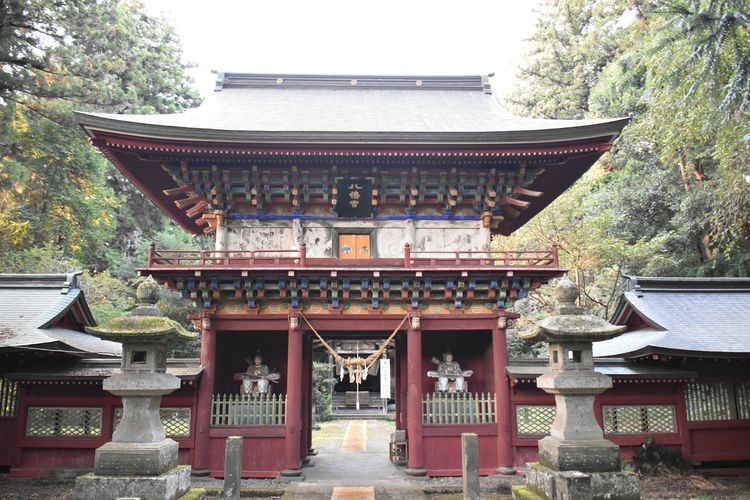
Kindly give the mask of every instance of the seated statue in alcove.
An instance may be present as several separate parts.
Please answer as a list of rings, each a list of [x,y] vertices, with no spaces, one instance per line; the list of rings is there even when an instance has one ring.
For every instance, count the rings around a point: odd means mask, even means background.
[[[453,393],[466,391],[466,384],[465,379],[473,375],[473,370],[462,370],[458,362],[454,361],[452,353],[448,349],[443,355],[443,360],[441,361],[434,357],[430,360],[437,365],[437,370],[432,370],[427,372],[427,376],[438,379],[436,390],[439,392],[448,392]]]
[[[268,367],[264,362],[262,355],[258,352],[252,359],[249,355],[244,359],[248,364],[248,368],[244,373],[236,374],[234,379],[241,380],[240,394],[250,394],[254,396],[264,395],[270,393],[270,382],[276,383],[280,378],[280,374],[275,372],[271,372]]]

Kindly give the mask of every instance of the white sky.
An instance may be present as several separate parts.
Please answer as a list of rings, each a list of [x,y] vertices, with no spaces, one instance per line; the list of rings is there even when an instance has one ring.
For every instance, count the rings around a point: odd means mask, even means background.
[[[501,95],[511,88],[517,68],[526,50],[526,41],[533,31],[538,0],[432,0],[377,0],[373,1],[341,0],[142,0],[151,14],[163,14],[175,27],[182,40],[185,61],[199,64],[193,75],[203,93],[210,91],[214,78],[210,70],[267,73],[453,75],[494,73],[493,86],[495,93]]]

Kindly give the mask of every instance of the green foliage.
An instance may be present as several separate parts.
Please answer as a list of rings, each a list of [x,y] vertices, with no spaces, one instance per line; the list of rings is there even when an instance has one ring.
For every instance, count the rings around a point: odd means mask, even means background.
[[[590,91],[603,68],[611,61],[621,43],[624,29],[618,20],[635,3],[631,0],[600,1],[592,0],[548,0],[542,5],[535,32],[531,39],[531,48],[526,57],[527,63],[521,67],[520,78],[523,83],[511,96],[509,100],[516,112],[531,116],[549,118],[581,118],[588,112]]]
[[[582,290],[581,304],[604,317],[611,313],[622,284],[620,274],[708,276],[746,276],[750,270],[750,156],[748,108],[750,101],[750,29],[747,1],[673,0],[611,2],[602,0],[547,0],[544,5],[526,68],[522,68],[518,89],[510,99],[516,110],[531,115],[559,118],[632,116],[632,120],[610,152],[581,180],[511,238],[497,238],[494,245],[503,249],[559,246],[561,261]],[[540,290],[515,306],[535,314],[547,314],[555,305],[547,291]]]
[[[692,467],[691,463],[684,458],[679,448],[673,448],[658,444],[653,439],[649,438],[646,442],[641,444],[634,455],[633,458],[637,471],[642,475],[646,475],[663,474],[689,471]]]
[[[135,286],[140,282],[134,269],[146,263],[148,239],[184,248],[199,247],[205,242],[191,240],[183,231],[175,227],[90,144],[73,119],[73,110],[90,110],[123,113],[174,113],[197,103],[197,94],[192,90],[181,59],[181,49],[173,29],[162,20],[145,15],[141,3],[129,0],[9,0],[0,4],[0,58],[4,71],[0,73],[0,142],[4,143],[0,159],[0,261],[5,272],[68,272],[84,270],[83,290],[98,324],[119,317],[135,306]],[[187,317],[195,308],[175,292],[164,290],[158,306],[171,318],[192,329]],[[182,355],[197,356],[199,339],[180,347]]]
[[[88,2],[77,0],[10,0],[0,5],[3,22],[0,26],[0,58],[4,71],[0,73],[0,140],[3,144],[0,167],[0,253],[37,246],[54,245],[92,271],[105,270],[120,253],[130,256],[138,250],[141,240],[160,230],[164,217],[143,196],[116,173],[101,154],[90,145],[73,119],[73,110],[92,110],[124,113],[175,112],[195,104],[197,99],[181,61],[181,50],[173,29],[162,20],[145,15],[139,2],[128,0],[100,0]]]
[[[315,412],[318,421],[327,421],[331,419],[333,389],[337,380],[331,377],[334,365],[329,363],[317,362],[313,362],[313,382],[315,402]]]

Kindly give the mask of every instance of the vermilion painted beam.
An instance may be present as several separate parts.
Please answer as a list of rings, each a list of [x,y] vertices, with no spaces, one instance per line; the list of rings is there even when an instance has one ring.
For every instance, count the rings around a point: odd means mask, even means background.
[[[506,205],[510,205],[524,209],[528,208],[531,204],[531,202],[517,199],[506,196],[502,197],[502,203]]]
[[[178,208],[183,209],[189,206],[194,205],[199,202],[205,200],[203,196],[199,195],[195,195],[179,200],[175,200],[174,203]]]
[[[104,147],[121,147],[156,152],[225,155],[242,155],[253,154],[321,156],[330,155],[379,156],[383,157],[396,156],[424,156],[429,157],[462,156],[471,157],[514,156],[527,159],[534,156],[571,155],[607,151],[612,148],[612,134],[592,139],[585,143],[562,145],[495,147],[480,148],[473,146],[463,148],[459,146],[436,146],[432,148],[422,148],[390,146],[376,147],[356,147],[340,145],[333,145],[321,147],[258,146],[254,145],[200,144],[178,143],[174,141],[163,141],[129,137],[109,133],[99,130],[91,129],[97,138],[106,140]]]
[[[528,189],[519,186],[513,187],[512,193],[521,195],[531,197],[537,198],[543,195],[544,193],[540,191],[536,191]]]
[[[520,217],[521,214],[522,213],[512,207],[506,206],[504,208],[503,206],[504,213],[509,217],[513,219]]]
[[[195,186],[188,184],[187,185],[183,185],[176,188],[168,189],[162,191],[165,195],[170,196],[175,196],[179,194],[191,193],[195,191]]]
[[[196,216],[202,212],[208,205],[209,204],[205,201],[201,201],[192,208],[191,209],[186,211],[186,214],[191,218]]]

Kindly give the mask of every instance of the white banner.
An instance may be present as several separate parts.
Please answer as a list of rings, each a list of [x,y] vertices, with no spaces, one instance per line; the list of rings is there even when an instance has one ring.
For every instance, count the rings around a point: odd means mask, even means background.
[[[390,360],[387,358],[380,358],[380,395],[381,399],[390,399],[391,389],[391,381]]]

